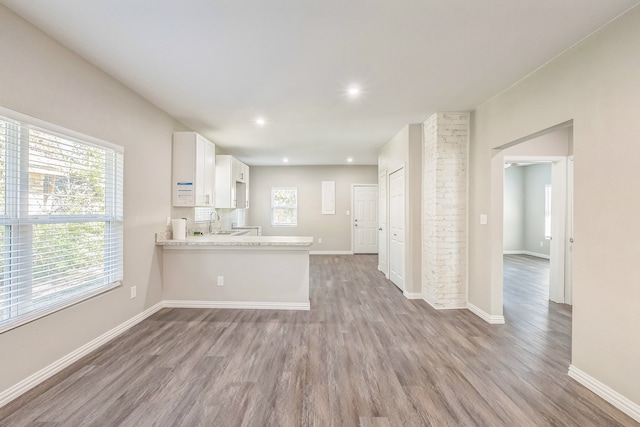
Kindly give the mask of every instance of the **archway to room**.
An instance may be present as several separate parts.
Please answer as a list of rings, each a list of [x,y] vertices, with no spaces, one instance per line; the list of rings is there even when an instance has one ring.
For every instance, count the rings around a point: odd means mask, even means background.
[[[571,233],[572,203],[568,203],[572,198],[572,179],[567,179],[572,173],[572,122],[568,122],[518,140],[497,149],[492,160],[492,185],[496,190],[492,203],[492,211],[498,228],[492,238],[494,251],[492,255],[494,268],[493,283],[494,295],[499,296],[506,322],[518,327],[525,337],[537,330],[555,329],[566,340],[555,344],[570,349],[571,321],[571,307],[565,303],[571,303]]]

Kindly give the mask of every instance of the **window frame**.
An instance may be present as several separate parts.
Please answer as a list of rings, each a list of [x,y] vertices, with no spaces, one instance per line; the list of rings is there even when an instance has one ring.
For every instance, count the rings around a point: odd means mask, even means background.
[[[285,227],[293,228],[298,226],[297,206],[298,202],[298,196],[297,187],[272,187],[271,192],[271,227]],[[281,206],[276,206],[275,199],[275,193],[278,191],[293,191],[295,196],[295,202],[293,205]],[[293,223],[282,223],[274,221],[276,217],[275,213],[276,210],[291,210],[294,221]]]
[[[0,156],[5,156],[5,162],[4,191],[4,211],[0,215],[0,224],[4,238],[0,243],[3,265],[0,275],[1,280],[0,298],[5,291],[9,293],[4,300],[9,302],[3,310],[7,310],[5,319],[0,318],[0,334],[109,291],[122,285],[124,264],[123,249],[124,155],[123,147],[58,126],[30,116],[0,106],[0,117],[8,130],[13,125],[20,129],[18,133],[14,127],[14,135],[5,134],[5,151],[0,152]],[[30,141],[29,129],[83,146],[104,150],[104,175],[103,213],[77,214],[32,214],[28,209],[30,193],[29,170],[31,166],[28,153]],[[103,224],[103,242],[95,248],[102,248],[102,275],[96,276],[102,284],[94,284],[90,281],[81,282],[77,289],[54,290],[55,299],[32,309],[23,307],[21,302],[11,302],[26,292],[32,292],[33,280],[13,282],[12,274],[25,268],[31,271],[36,265],[34,260],[17,270],[15,266],[20,255],[12,242],[18,235],[30,247],[37,242],[33,229],[37,225],[71,224],[75,223]],[[29,257],[35,256],[30,252]],[[82,246],[79,242],[76,247]]]

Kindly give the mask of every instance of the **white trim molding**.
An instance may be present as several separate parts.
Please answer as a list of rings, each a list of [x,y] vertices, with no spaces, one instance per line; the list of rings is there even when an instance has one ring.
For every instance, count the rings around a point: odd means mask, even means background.
[[[507,250],[503,251],[503,255],[527,255],[536,257],[550,260],[550,255],[542,254],[529,251],[518,250],[512,251],[505,251]]]
[[[411,300],[418,300],[423,299],[423,294],[421,293],[412,293],[405,291],[403,293],[404,297]]]
[[[0,392],[0,408],[51,377],[113,339],[117,337],[129,329],[163,308],[163,303],[160,302],[135,316],[82,346],[63,357],[4,391]]]
[[[353,251],[310,251],[309,254],[312,255],[354,255]]]
[[[491,315],[473,304],[467,301],[466,307],[467,309],[485,321],[490,324],[505,324],[504,316],[500,315]]]
[[[299,310],[310,311],[310,303],[308,302],[303,303],[287,302],[268,302],[224,301],[208,301],[186,300],[163,300],[163,306],[169,308],[206,308],[229,309],[252,309],[281,310]]]
[[[569,377],[570,377],[596,394],[635,420],[640,422],[640,405],[632,401],[586,373],[573,365],[570,365],[568,372]]]
[[[426,302],[433,308],[437,310],[448,310],[467,309],[466,304],[464,305],[460,305],[440,306],[436,305],[430,301],[425,297],[421,298]]]

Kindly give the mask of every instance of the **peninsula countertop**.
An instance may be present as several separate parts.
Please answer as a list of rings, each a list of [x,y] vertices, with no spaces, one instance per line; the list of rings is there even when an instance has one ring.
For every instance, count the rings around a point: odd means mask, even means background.
[[[160,246],[175,247],[195,247],[228,246],[263,247],[267,246],[274,247],[307,247],[313,245],[313,237],[309,236],[254,236],[240,235],[236,236],[230,235],[214,235],[190,236],[185,240],[173,240],[170,233],[156,233],[156,245]]]

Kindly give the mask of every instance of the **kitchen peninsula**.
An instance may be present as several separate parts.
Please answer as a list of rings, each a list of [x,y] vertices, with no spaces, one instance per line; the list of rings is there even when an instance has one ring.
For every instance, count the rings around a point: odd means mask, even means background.
[[[193,307],[302,310],[309,310],[309,248],[313,241],[313,237],[281,236],[211,235],[190,237],[185,240],[173,240],[170,233],[156,233],[156,245],[162,247],[162,263],[165,304],[171,307]]]

